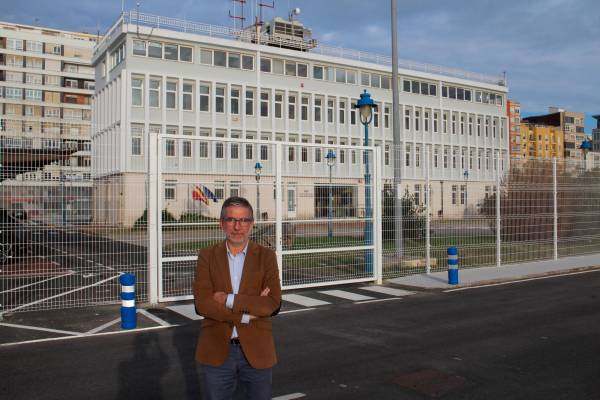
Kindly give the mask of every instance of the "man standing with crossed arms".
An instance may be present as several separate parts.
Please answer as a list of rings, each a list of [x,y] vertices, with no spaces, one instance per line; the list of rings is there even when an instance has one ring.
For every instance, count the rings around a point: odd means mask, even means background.
[[[220,218],[220,225],[227,239],[223,242],[203,249],[199,252],[194,285],[195,305],[198,313],[204,316],[196,351],[196,359],[202,366],[204,400],[232,400],[237,383],[241,385],[248,400],[271,400],[272,368],[277,361],[272,333],[271,316],[278,312],[281,302],[281,290],[276,256],[273,251],[248,240],[254,224],[252,205],[243,197],[230,197],[223,203]]]

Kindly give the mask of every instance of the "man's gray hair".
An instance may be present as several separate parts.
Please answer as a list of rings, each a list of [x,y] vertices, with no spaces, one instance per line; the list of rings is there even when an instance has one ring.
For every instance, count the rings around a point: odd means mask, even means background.
[[[233,196],[226,199],[223,204],[221,210],[220,217],[222,220],[225,216],[225,210],[230,207],[236,206],[240,206],[245,208],[249,210],[252,218],[253,218],[253,209],[249,201],[245,198],[238,196]]]

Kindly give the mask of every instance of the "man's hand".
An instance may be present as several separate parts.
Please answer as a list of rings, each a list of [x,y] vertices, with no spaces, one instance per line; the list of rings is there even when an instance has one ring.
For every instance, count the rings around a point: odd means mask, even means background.
[[[227,294],[223,292],[216,292],[213,294],[213,298],[217,303],[225,305],[227,300]]]
[[[261,293],[260,296],[267,296],[269,294],[270,290],[267,286]],[[250,320],[252,320],[257,318],[259,318],[255,316],[250,314]]]

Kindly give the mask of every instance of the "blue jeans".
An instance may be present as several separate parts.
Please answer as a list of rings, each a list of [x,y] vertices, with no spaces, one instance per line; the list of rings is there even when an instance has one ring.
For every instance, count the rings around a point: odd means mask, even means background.
[[[272,378],[272,368],[260,369],[253,368],[248,362],[243,353],[241,346],[236,344],[231,344],[229,354],[224,364],[219,367],[215,367],[202,364],[203,388],[203,394],[204,400],[232,400],[238,381],[244,392],[246,400],[271,400]]]

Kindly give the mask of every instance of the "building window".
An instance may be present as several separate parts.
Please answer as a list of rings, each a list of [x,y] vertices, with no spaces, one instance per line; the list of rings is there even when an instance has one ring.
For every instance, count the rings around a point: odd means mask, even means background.
[[[254,90],[252,89],[246,89],[245,94],[245,114],[249,116],[253,116],[254,114]]]
[[[457,196],[458,186],[456,185],[452,185],[452,205],[456,205],[457,203]]]
[[[341,124],[345,124],[345,111],[346,105],[345,101],[339,101],[339,123]]]
[[[208,112],[210,109],[210,86],[206,84],[200,84],[199,93],[200,97],[199,106],[199,110],[201,111]]]
[[[171,183],[166,183],[165,186],[165,190],[164,194],[165,200],[175,200],[176,196],[176,185]]]
[[[179,46],[179,57],[180,61],[187,62],[193,62],[193,51],[192,47],[183,46]]]
[[[213,61],[215,66],[217,66],[226,67],[227,63],[227,54],[225,51],[221,51],[215,50],[213,53]]]
[[[386,144],[384,147],[384,161],[385,165],[390,165],[390,145]]]
[[[162,58],[163,54],[162,53],[162,43],[158,42],[154,42],[150,41],[149,43],[148,41],[148,56],[154,58]]]
[[[254,57],[249,55],[242,55],[242,69],[249,70],[253,70],[254,68]]]
[[[314,101],[314,121],[317,122],[321,122],[322,118],[321,116],[322,110],[322,99],[320,98],[315,98]]]
[[[405,119],[404,117],[405,125],[405,130],[410,130],[410,125],[411,113],[410,109],[405,109]]]
[[[289,146],[288,149],[288,161],[290,162],[294,162],[295,160],[295,147],[291,146]]]
[[[231,114],[238,115],[239,113],[240,90],[239,88],[234,88],[232,87],[230,91],[230,103],[231,111],[230,109]]]
[[[146,56],[146,42],[141,40],[133,40],[133,55],[144,56]]]
[[[230,158],[233,159],[239,159],[239,144],[237,143],[230,143]]]
[[[178,82],[176,81],[167,81],[166,86],[166,108],[169,109],[176,109],[177,107],[177,90]]]
[[[241,65],[241,55],[238,53],[228,53],[228,67],[231,68],[240,69]]]
[[[224,144],[220,142],[219,142],[215,144],[215,157],[218,159],[223,159],[224,157]]]
[[[467,196],[466,189],[466,185],[461,185],[460,188],[460,203],[461,205],[465,205],[466,203],[466,194]]]
[[[260,64],[261,72],[265,72],[270,73],[271,71],[271,60],[267,58],[261,58],[260,60]]]
[[[216,101],[215,106],[215,112],[220,113],[224,113],[225,111],[225,87],[221,86],[217,86],[216,88],[215,101]]]
[[[313,66],[313,79],[316,79],[323,80],[324,76],[323,71],[323,67],[321,66]]]
[[[160,106],[160,98],[161,80],[159,79],[151,78],[149,84],[149,106],[153,108],[159,108]]]
[[[136,106],[140,107],[143,106],[143,88],[144,82],[143,78],[137,77],[132,77],[132,106]]]
[[[307,161],[308,163],[308,149],[306,147],[302,147],[301,150],[301,161],[306,163]]]
[[[25,98],[26,100],[37,101],[41,101],[42,99],[42,91],[40,90],[30,89],[26,89],[25,92]]]
[[[261,117],[268,117],[269,115],[269,92],[261,92],[261,105],[260,103],[261,109],[261,114],[260,112]]]
[[[308,118],[309,98],[306,96],[302,96],[301,103],[301,118],[303,121],[307,121],[309,119]]]
[[[193,100],[194,94],[193,92],[194,84],[190,82],[185,82],[184,81],[182,91],[183,89],[182,98],[182,106],[183,110],[188,111],[193,111]]]
[[[411,148],[411,146],[410,145],[406,145],[405,150],[405,165],[406,167],[410,167]]]
[[[269,160],[268,159],[268,146],[266,145],[261,145],[260,148],[260,157],[261,161]]]
[[[253,158],[253,145],[251,144],[246,144],[245,149],[246,149],[245,154],[245,159],[248,160],[252,160]]]
[[[202,141],[203,142],[199,142],[199,157],[202,158],[208,158],[208,142]]]
[[[418,132],[419,132],[420,128],[420,112],[419,110],[415,110],[414,123],[415,131]]]
[[[294,95],[289,95],[288,98],[288,119],[293,120],[295,120],[296,102],[296,96]]]
[[[279,93],[275,93],[275,118],[279,118],[278,119],[282,118],[283,98],[283,94]]]
[[[175,140],[170,139],[165,141],[166,149],[166,156],[169,157],[174,157],[176,156],[175,141]]]
[[[184,140],[182,143],[182,153],[183,157],[189,158],[191,157],[192,149],[191,141],[187,140]]]
[[[213,63],[213,54],[212,50],[204,49],[200,49],[200,63],[203,64],[208,65],[212,65]]]

